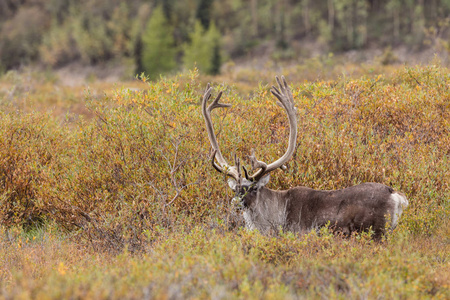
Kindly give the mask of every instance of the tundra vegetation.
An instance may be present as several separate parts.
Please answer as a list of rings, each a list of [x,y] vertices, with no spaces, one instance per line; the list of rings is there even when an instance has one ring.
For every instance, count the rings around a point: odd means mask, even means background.
[[[298,113],[298,134],[296,150],[285,171],[273,171],[269,188],[282,189],[303,185],[318,189],[338,189],[366,182],[380,182],[405,193],[410,203],[394,231],[375,243],[370,232],[346,237],[333,234],[327,227],[304,234],[279,231],[266,235],[244,229],[242,216],[230,203],[233,196],[224,178],[211,167],[210,148],[199,103],[207,81],[217,90],[224,90],[223,101],[233,105],[230,109],[217,111],[213,116],[217,137],[225,154],[235,153],[241,158],[257,147],[260,160],[271,161],[285,151],[289,124],[281,108],[274,104],[268,88],[276,73],[246,70],[214,77],[200,76],[196,70],[154,81],[142,80],[114,85],[92,81],[88,88],[61,86],[51,73],[8,72],[0,79],[0,298],[61,299],[228,298],[367,298],[448,299],[450,295],[450,71],[438,63],[418,67],[350,66],[313,65],[287,66],[283,71],[291,86]],[[321,77],[311,71],[321,70]]]

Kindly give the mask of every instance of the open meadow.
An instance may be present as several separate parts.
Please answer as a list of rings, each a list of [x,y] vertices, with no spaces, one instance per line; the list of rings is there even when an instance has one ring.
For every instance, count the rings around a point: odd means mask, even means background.
[[[154,81],[143,78],[130,82],[107,83],[94,80],[80,86],[62,85],[52,72],[10,71],[0,77],[0,299],[394,299],[450,299],[450,70],[437,62],[422,66],[331,66],[325,61],[283,68],[276,66],[265,71],[244,69],[214,77],[199,75],[196,70]],[[346,238],[333,234],[327,227],[303,235],[280,231],[268,236],[245,230],[243,217],[230,203],[233,196],[226,182],[210,165],[211,150],[199,101],[208,81],[214,88],[213,96],[223,89],[223,102],[232,104],[231,109],[214,111],[213,117],[223,154],[230,160],[233,153],[244,159],[254,147],[259,158],[270,162],[285,151],[289,126],[286,117],[269,92],[275,75],[285,75],[292,89],[298,113],[297,148],[285,171],[274,171],[268,188],[283,189],[303,185],[318,189],[338,189],[364,182],[380,182],[405,193],[410,204],[401,217],[399,226],[379,242],[372,241],[370,232]]]

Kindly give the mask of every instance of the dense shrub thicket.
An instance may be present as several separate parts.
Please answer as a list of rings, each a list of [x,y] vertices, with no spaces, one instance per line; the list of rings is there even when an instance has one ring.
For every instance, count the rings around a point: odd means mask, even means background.
[[[0,266],[0,296],[6,298],[40,298],[51,299],[72,298],[95,299],[138,299],[147,298],[164,299],[168,298],[179,299],[193,298],[198,299],[224,298],[229,299],[290,299],[307,298],[322,299],[345,298],[397,298],[420,299],[448,299],[450,295],[449,277],[450,273],[448,243],[444,231],[432,236],[422,235],[414,236],[397,232],[382,243],[375,243],[366,235],[348,239],[337,238],[325,230],[318,234],[314,232],[301,237],[287,233],[282,233],[275,237],[262,236],[257,232],[240,231],[230,232],[219,226],[213,229],[197,225],[190,228],[181,228],[171,233],[161,230],[159,237],[153,239],[148,251],[135,256],[126,250],[118,255],[94,252],[70,242],[58,232],[39,231],[26,235],[9,231],[10,242],[0,239]],[[5,236],[5,231],[0,231],[1,236]]]
[[[120,249],[127,244],[137,248],[158,230],[190,227],[194,224],[225,224],[232,229],[242,221],[229,206],[230,196],[224,178],[216,173],[209,163],[210,149],[199,104],[204,85],[195,72],[151,83],[143,90],[117,90],[114,95],[101,97],[86,94],[86,104],[93,118],[71,121],[69,115],[64,122],[45,113],[6,112],[7,104],[3,103],[5,110],[0,117],[0,223],[5,226],[22,225],[30,230],[45,222],[55,222],[66,229],[90,240]],[[300,185],[323,189],[337,189],[368,181],[384,183],[406,193],[411,203],[402,220],[405,229],[413,233],[430,235],[441,228],[449,216],[450,97],[448,88],[450,81],[448,69],[435,65],[427,67],[402,68],[393,75],[329,81],[303,81],[294,74],[288,74],[299,115],[299,134],[296,152],[286,172],[277,171],[272,176],[270,187],[281,190]],[[223,152],[230,161],[234,153],[243,158],[255,147],[258,157],[266,161],[274,160],[283,152],[287,142],[288,123],[281,109],[275,105],[266,85],[261,85],[248,96],[240,96],[237,90],[227,85],[212,84],[219,90],[224,90],[223,102],[234,104],[231,109],[214,112],[214,118]]]
[[[207,81],[212,81],[216,92],[224,89],[223,102],[234,104],[231,109],[214,111],[214,122],[225,157],[231,160],[234,153],[245,159],[251,148],[257,148],[257,156],[269,161],[282,154],[287,141],[287,120],[281,108],[275,105],[268,86],[276,74],[243,70],[232,75],[209,78],[199,77],[197,71],[153,82],[126,83],[127,89],[91,82],[88,91],[59,84],[51,73],[8,72],[0,81],[0,298],[166,299],[211,298],[240,299],[307,299],[362,298],[448,299],[450,295],[450,192],[449,181],[450,131],[449,70],[436,64],[424,67],[401,68],[390,74],[391,67],[370,66],[371,74],[352,78],[332,76],[350,70],[366,73],[367,66],[335,66],[316,60],[282,70],[292,87],[299,116],[299,134],[296,153],[285,172],[274,171],[270,185],[274,189],[288,188],[300,184],[323,189],[341,188],[365,181],[375,181],[387,184],[406,193],[410,203],[396,230],[375,243],[368,232],[347,238],[334,235],[327,227],[303,235],[280,231],[268,236],[241,228],[243,218],[230,205],[231,194],[223,177],[211,167],[209,159],[210,148],[200,110],[200,99]],[[304,78],[338,78],[308,81]]]

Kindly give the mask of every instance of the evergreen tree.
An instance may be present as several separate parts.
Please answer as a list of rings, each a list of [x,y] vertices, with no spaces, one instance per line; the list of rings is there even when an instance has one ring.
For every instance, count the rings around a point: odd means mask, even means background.
[[[142,49],[143,47],[142,38],[140,35],[136,40],[135,46],[134,49],[134,54],[135,68],[135,73],[138,75],[146,71],[145,70],[142,61]]]
[[[212,75],[216,75],[220,73],[220,69],[222,62],[222,54],[221,47],[222,49],[221,41],[221,37],[220,33],[214,23],[212,23],[207,33],[208,38],[212,45],[211,65],[207,72]]]
[[[204,28],[208,29],[210,24],[211,14],[211,8],[213,0],[199,0],[199,4],[198,4],[196,16],[198,20],[200,20],[201,23]]]
[[[155,3],[156,6],[162,6],[163,12],[164,10],[165,17],[169,20],[171,19],[172,15],[173,8],[174,4],[174,0],[156,0]]]
[[[209,65],[208,52],[208,46],[204,42],[205,36],[203,27],[200,22],[196,20],[193,32],[189,35],[190,43],[184,45],[184,54],[183,61],[184,65],[187,69],[191,69],[196,65],[200,71],[206,71]]]
[[[142,65],[147,75],[152,79],[156,79],[160,74],[168,72],[176,68],[176,63],[175,59],[176,51],[174,44],[173,31],[164,14],[162,7],[158,6],[154,11],[150,19],[149,20],[142,38]]]
[[[200,21],[196,21],[193,32],[190,36],[190,43],[184,45],[184,56],[183,61],[186,68],[190,69],[196,66],[201,71],[208,74],[219,74],[221,63],[221,47],[220,34],[213,22],[206,33]]]

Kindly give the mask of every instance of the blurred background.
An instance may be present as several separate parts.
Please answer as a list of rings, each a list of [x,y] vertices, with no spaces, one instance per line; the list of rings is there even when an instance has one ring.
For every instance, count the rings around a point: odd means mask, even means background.
[[[143,72],[153,80],[163,74],[169,74],[197,67],[201,73],[215,75],[230,69],[251,64],[255,68],[266,68],[268,64],[299,64],[314,57],[342,57],[353,62],[375,62],[383,65],[401,63],[425,63],[437,55],[443,64],[448,63],[450,24],[450,0],[275,0],[77,0],[0,0],[0,73],[31,66],[47,70],[68,70],[66,76],[89,68],[87,73],[105,77],[112,76],[117,79],[131,78]]]

